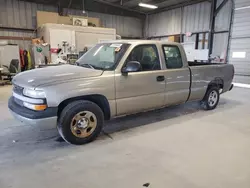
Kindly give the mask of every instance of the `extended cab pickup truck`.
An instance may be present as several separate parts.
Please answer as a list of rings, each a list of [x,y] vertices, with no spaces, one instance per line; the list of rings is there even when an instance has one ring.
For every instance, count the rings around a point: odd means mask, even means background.
[[[183,48],[180,44],[167,42],[155,41],[150,40],[146,41],[141,40],[131,41],[122,40],[99,44],[95,46],[86,53],[77,61],[75,65],[64,65],[37,69],[21,73],[17,75],[13,78],[13,95],[10,97],[8,106],[10,110],[16,118],[28,124],[47,125],[57,126],[59,133],[65,141],[74,144],[83,144],[91,141],[95,139],[101,131],[104,121],[114,117],[160,108],[167,106],[180,104],[189,101],[201,101],[202,106],[208,110],[214,109],[218,105],[220,94],[232,89],[232,82],[234,74],[234,66],[227,64],[198,63],[188,62]]]

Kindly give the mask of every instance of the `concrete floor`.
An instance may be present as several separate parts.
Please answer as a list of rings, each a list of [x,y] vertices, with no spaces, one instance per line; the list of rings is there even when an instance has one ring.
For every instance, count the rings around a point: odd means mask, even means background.
[[[234,78],[234,80],[232,80],[236,83],[249,84],[250,84],[250,76],[245,76],[235,75]]]
[[[250,180],[250,89],[236,88],[222,96],[218,108],[213,111],[204,111],[200,109],[197,103],[193,103],[126,117],[109,122],[105,128],[106,134],[102,134],[95,142],[82,146],[69,145],[57,139],[58,135],[55,129],[40,129],[35,127],[22,125],[14,120],[7,111],[7,99],[10,94],[11,86],[0,87],[0,112],[1,116],[0,125],[0,188],[45,188],[67,188],[71,187],[78,188],[141,188],[146,182],[152,188],[250,188]]]

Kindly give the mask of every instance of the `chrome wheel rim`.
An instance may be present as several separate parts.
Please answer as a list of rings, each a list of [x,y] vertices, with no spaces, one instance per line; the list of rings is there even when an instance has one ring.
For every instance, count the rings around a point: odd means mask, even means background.
[[[218,93],[216,91],[212,91],[209,95],[208,101],[208,105],[211,107],[215,106],[218,100]]]
[[[89,111],[83,111],[78,113],[73,117],[73,118],[71,122],[70,129],[71,127],[71,133],[72,131],[73,135],[79,138],[85,138],[89,136],[93,133],[97,126],[97,120],[96,115]]]

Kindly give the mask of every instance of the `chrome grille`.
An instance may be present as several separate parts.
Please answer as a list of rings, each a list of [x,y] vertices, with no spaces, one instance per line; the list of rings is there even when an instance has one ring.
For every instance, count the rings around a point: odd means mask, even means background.
[[[21,106],[23,106],[23,101],[20,100],[14,97],[14,99],[15,103]]]
[[[16,94],[23,95],[23,88],[19,86],[15,85],[13,86],[13,90]]]

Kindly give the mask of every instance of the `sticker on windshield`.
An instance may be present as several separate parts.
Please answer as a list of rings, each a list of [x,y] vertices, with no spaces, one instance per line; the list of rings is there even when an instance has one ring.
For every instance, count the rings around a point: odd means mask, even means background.
[[[122,45],[123,44],[115,43],[113,44],[111,44],[110,47],[116,48],[120,48]]]
[[[115,52],[119,52],[121,49],[122,48],[118,47],[115,49]]]

